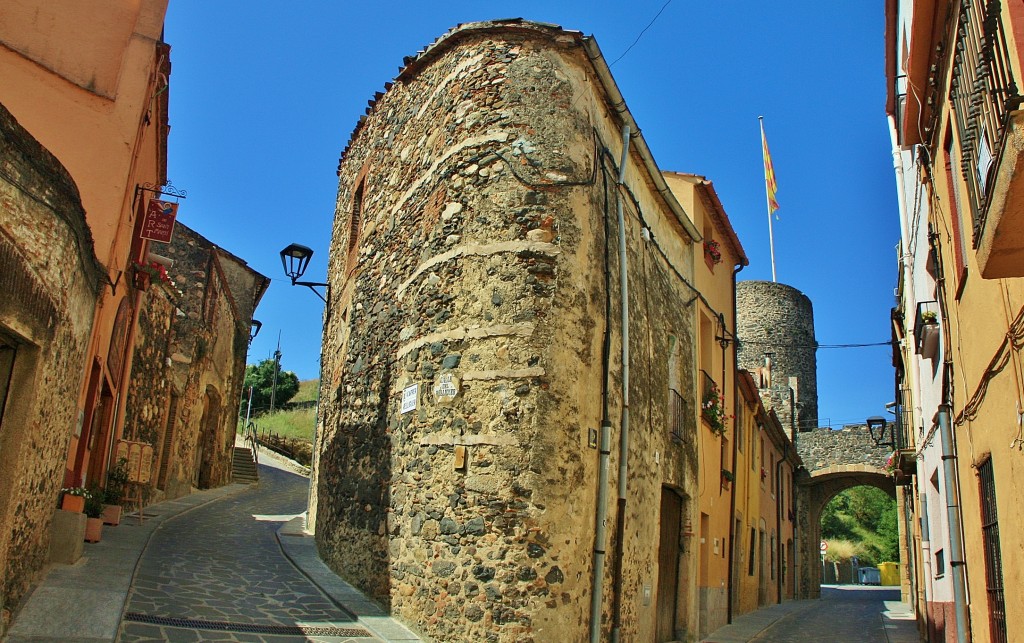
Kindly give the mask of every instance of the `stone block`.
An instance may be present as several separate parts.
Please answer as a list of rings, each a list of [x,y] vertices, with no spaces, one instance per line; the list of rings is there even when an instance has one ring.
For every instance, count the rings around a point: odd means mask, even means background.
[[[50,563],[73,564],[81,557],[83,550],[87,516],[83,513],[67,511],[58,509],[55,513],[51,526],[49,557]]]

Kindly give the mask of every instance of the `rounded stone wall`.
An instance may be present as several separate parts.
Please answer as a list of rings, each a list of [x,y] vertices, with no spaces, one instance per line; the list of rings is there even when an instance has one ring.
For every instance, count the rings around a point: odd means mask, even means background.
[[[816,347],[812,303],[806,295],[789,285],[765,281],[745,281],[737,283],[737,331],[739,338],[738,367],[754,372],[765,365],[766,354],[771,354],[771,376],[770,387],[760,389],[764,404],[775,410],[787,431],[793,428],[803,431],[813,430],[818,424],[816,373]],[[790,378],[797,378],[794,399],[790,402]]]

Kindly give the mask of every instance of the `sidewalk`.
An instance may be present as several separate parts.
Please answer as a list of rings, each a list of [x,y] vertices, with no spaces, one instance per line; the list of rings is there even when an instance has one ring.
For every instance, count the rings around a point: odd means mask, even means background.
[[[778,621],[790,615],[797,615],[818,605],[820,600],[792,600],[766,607],[734,618],[732,623],[722,627],[711,633],[707,638],[702,639],[702,643],[746,643],[752,640]]]
[[[137,577],[140,562],[152,538],[168,521],[206,505],[235,496],[260,486],[233,484],[146,507],[141,526],[135,513],[125,516],[118,527],[105,526],[101,543],[86,544],[82,558],[73,565],[53,565],[17,615],[3,640],[9,643],[56,641],[75,643],[115,642],[125,612],[127,599]],[[293,517],[281,516],[283,523],[276,534],[285,560],[297,569],[342,610],[351,614],[360,625],[379,640],[400,643],[421,640],[410,631],[338,577],[319,559],[313,538],[302,532],[304,516]],[[297,464],[265,451],[260,453],[260,467],[268,466],[295,473]]]

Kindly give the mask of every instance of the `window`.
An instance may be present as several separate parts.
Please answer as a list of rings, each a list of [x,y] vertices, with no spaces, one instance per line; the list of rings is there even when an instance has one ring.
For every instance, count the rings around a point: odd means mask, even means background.
[[[992,460],[990,458],[978,468],[982,517],[982,531],[985,562],[987,591],[989,603],[989,614],[991,641],[998,643],[1007,642],[1005,600],[1004,593],[996,496]]]
[[[935,568],[934,570],[936,578],[941,578],[945,573],[945,559],[944,550],[940,549],[934,553],[935,564]]]
[[[349,222],[348,257],[348,265],[350,268],[354,265],[359,243],[359,238],[362,226],[364,199],[365,173],[358,179],[354,193],[351,208],[351,214]]]
[[[750,541],[748,561],[748,576],[754,576],[755,560],[756,534],[755,529],[751,526],[750,533]]]
[[[735,438],[737,442],[737,447],[740,453],[744,452],[744,412],[745,402],[741,399],[737,399],[735,402],[735,407],[734,412],[735,416],[734,421]]]
[[[0,334],[0,429],[3,425],[4,411],[8,395],[13,372],[14,361],[17,351],[15,344],[11,341],[6,340],[3,334]]]
[[[684,420],[686,416],[686,410],[685,399],[680,392],[681,387],[680,383],[679,344],[677,337],[669,334],[668,381],[668,428],[672,438],[680,441],[684,440]]]
[[[965,259],[967,255],[967,249],[960,209],[961,199],[959,185],[953,172],[956,162],[955,154],[952,143],[952,128],[947,126],[944,149],[945,173],[949,203],[948,213],[951,221],[954,255],[956,270],[955,278],[957,298],[962,291],[967,275]]]

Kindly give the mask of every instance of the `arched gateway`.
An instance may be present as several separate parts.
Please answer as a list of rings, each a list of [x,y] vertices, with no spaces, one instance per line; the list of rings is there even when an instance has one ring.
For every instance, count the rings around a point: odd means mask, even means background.
[[[846,489],[863,485],[879,488],[895,498],[896,488],[893,477],[885,471],[885,461],[892,452],[891,447],[875,445],[864,425],[834,431],[827,428],[798,434],[796,446],[807,472],[798,479],[797,525],[798,543],[797,595],[802,598],[816,598],[820,596],[821,567],[820,563],[821,517],[824,508],[832,498]]]

